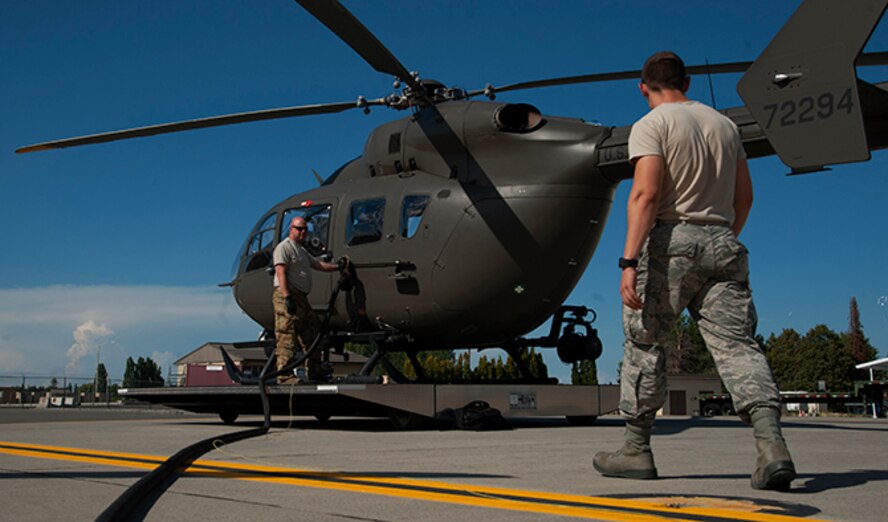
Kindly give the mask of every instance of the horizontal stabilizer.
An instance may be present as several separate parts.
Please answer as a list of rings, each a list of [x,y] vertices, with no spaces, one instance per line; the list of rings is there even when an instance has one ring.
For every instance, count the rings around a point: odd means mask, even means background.
[[[821,166],[869,160],[870,154],[864,123],[864,115],[859,97],[855,61],[884,13],[888,0],[858,0],[854,2],[837,2],[830,0],[809,0],[802,4],[738,83],[738,92],[782,161],[795,170],[805,170]]]

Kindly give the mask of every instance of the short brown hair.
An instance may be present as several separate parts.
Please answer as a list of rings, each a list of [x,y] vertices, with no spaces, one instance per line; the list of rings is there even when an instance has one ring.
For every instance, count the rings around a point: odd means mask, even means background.
[[[654,54],[647,59],[642,70],[642,81],[650,89],[654,91],[659,91],[662,89],[678,90],[684,92],[684,84],[687,77],[684,64],[680,57],[671,51],[661,51]]]

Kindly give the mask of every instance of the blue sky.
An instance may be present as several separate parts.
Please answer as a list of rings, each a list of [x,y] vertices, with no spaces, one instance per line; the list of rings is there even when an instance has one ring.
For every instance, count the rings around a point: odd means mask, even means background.
[[[248,124],[57,151],[14,155],[16,147],[48,140],[192,118],[275,107],[378,97],[389,93],[392,79],[376,72],[295,3],[284,0],[261,2],[236,1],[68,2],[0,2],[0,238],[0,375],[92,375],[98,350],[112,377],[120,378],[126,356],[152,356],[164,366],[208,340],[253,340],[260,329],[241,313],[228,293],[214,285],[228,280],[235,253],[260,215],[278,201],[315,185],[311,168],[325,175],[361,152],[366,136],[375,125],[402,116],[383,109]],[[638,68],[653,51],[672,48],[690,64],[754,60],[799,3],[795,2],[686,2],[670,6],[660,2],[491,0],[483,2],[346,1],[347,5],[408,68],[449,84],[473,88],[547,77]],[[751,249],[752,281],[763,335],[793,327],[802,333],[820,322],[838,331],[847,329],[849,299],[857,298],[866,335],[883,356],[888,350],[888,311],[879,299],[888,294],[886,219],[888,152],[875,152],[871,161],[808,176],[786,177],[787,168],[774,158],[751,161],[757,200],[742,239]],[[597,253],[568,303],[595,307],[605,350],[598,366],[604,380],[613,380],[622,350],[617,260],[622,251],[628,183],[622,184]],[[533,103],[546,114],[577,117],[612,125],[629,125],[648,109],[630,81],[532,90],[501,95],[499,100]],[[740,105],[735,89],[739,74],[712,78],[719,108]],[[866,49],[888,51],[888,23],[882,22]],[[706,78],[695,78],[689,95],[710,103]],[[860,69],[860,76],[870,81],[888,80],[888,67]],[[564,377],[570,370],[547,355],[551,373]]]

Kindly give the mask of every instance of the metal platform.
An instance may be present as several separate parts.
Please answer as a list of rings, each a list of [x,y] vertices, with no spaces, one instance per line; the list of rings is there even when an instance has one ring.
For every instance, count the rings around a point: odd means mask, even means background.
[[[484,401],[501,412],[504,417],[546,417],[563,416],[570,419],[592,421],[597,416],[616,410],[619,402],[619,387],[615,385],[497,384],[350,384],[282,385],[269,386],[268,395],[272,415],[306,415],[325,419],[334,416],[392,417],[404,413],[429,419],[442,418],[450,410],[461,408],[473,401]],[[240,414],[263,414],[258,386],[240,385],[236,386],[147,388],[118,390],[122,397],[199,413],[217,413],[225,422],[232,422]]]

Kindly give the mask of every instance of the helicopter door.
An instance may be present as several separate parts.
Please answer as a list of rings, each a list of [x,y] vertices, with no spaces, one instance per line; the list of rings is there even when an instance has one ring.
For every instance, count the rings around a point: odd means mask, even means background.
[[[288,236],[290,223],[294,217],[302,217],[308,226],[307,235],[303,245],[312,256],[324,260],[333,260],[333,255],[330,248],[330,228],[333,208],[336,201],[306,201],[299,207],[286,210],[283,214],[279,231],[279,242]],[[331,294],[335,273],[315,271],[312,274],[312,290],[309,296],[309,301],[314,309],[318,311],[325,310]]]
[[[425,268],[431,264],[431,260],[427,259],[434,249],[431,248],[429,222],[424,217],[431,201],[431,196],[427,193],[406,193],[401,200],[398,232],[401,248],[406,254],[406,260],[414,264],[405,271],[399,271],[392,276],[396,280],[397,292],[403,296],[419,296],[421,288],[427,288],[430,283],[428,279],[429,271]]]

